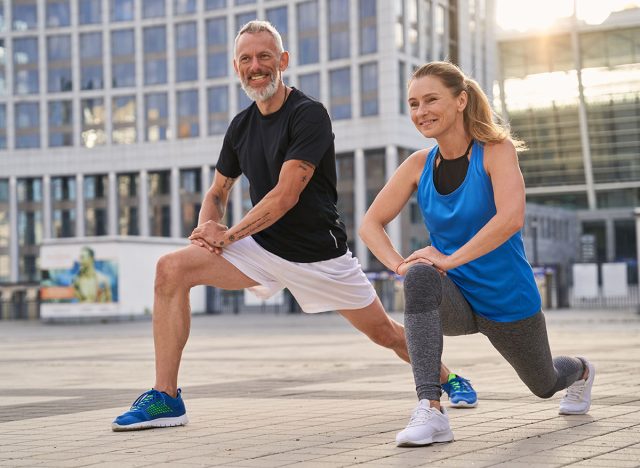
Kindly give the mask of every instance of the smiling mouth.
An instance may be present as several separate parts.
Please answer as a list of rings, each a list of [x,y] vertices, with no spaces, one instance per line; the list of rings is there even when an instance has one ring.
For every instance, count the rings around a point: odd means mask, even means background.
[[[426,126],[430,126],[437,122],[437,119],[429,119],[431,120],[426,120],[422,121],[421,125]]]
[[[249,80],[252,81],[260,81],[269,78],[269,75],[267,74],[259,74],[257,75],[253,75],[249,77]]]

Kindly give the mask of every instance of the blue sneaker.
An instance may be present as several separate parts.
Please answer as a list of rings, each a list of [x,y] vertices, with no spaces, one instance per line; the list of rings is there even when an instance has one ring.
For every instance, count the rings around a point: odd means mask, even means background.
[[[188,420],[184,403],[179,388],[176,399],[171,397],[165,393],[152,389],[138,397],[131,406],[130,410],[119,416],[112,422],[112,431],[125,431],[136,430],[159,427],[166,427],[179,426],[187,424]]]
[[[442,390],[448,394],[451,407],[476,407],[478,402],[477,394],[471,385],[470,381],[465,379],[462,377],[455,374],[449,374],[447,383],[442,384]]]

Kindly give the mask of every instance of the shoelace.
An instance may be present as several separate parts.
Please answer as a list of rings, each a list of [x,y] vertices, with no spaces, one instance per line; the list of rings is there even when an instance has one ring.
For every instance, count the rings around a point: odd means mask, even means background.
[[[434,417],[434,411],[438,411],[433,408],[425,408],[420,406],[414,411],[410,419],[408,426],[422,425]]]
[[[577,401],[581,400],[584,388],[585,388],[586,381],[580,381],[582,382],[577,382],[568,387],[566,392],[565,399],[571,400],[573,401]]]
[[[140,395],[134,402],[131,407],[131,410],[139,409],[145,407],[149,403],[157,398],[157,391],[151,390]]]
[[[454,379],[449,382],[453,390],[459,392],[457,391],[469,392],[471,391],[471,387],[469,381],[458,376]]]

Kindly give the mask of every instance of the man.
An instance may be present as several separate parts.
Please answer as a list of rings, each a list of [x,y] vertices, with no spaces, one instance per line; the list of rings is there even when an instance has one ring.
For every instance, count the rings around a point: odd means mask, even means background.
[[[287,287],[306,313],[336,310],[374,342],[390,349],[409,362],[403,327],[388,317],[358,262],[348,250],[345,230],[336,209],[337,200],[335,158],[332,128],[326,109],[296,89],[285,86],[281,75],[288,65],[289,55],[283,48],[280,34],[268,22],[252,21],[241,28],[235,40],[234,67],[244,90],[254,103],[235,117],[227,130],[216,168],[214,180],[203,201],[198,224],[190,237],[191,245],[161,258],[157,263],[153,319],[156,366],[156,381],[153,389],[142,394],[128,411],[115,420],[111,428],[117,431],[187,424],[186,410],[177,385],[179,365],[190,327],[189,292],[191,287],[204,284],[225,289],[250,289],[264,299]],[[240,221],[230,228],[219,223],[223,217],[231,187],[243,172],[249,180],[253,207]],[[476,405],[475,393],[465,380],[451,374],[460,395],[467,399],[469,405]],[[447,381],[450,372],[443,365],[442,380]]]
[[[73,285],[75,297],[81,302],[102,303],[112,301],[112,297],[111,284],[109,278],[104,274],[96,270],[95,259],[95,252],[89,247],[86,246],[81,249],[79,260],[79,270],[73,281]]]

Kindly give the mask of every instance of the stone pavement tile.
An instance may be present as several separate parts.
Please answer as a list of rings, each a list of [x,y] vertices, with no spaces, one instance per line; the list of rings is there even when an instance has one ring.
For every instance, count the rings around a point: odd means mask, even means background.
[[[622,460],[600,459],[599,457],[578,462],[572,465],[572,467],[587,467],[610,468],[637,468],[640,464],[639,460]]]

